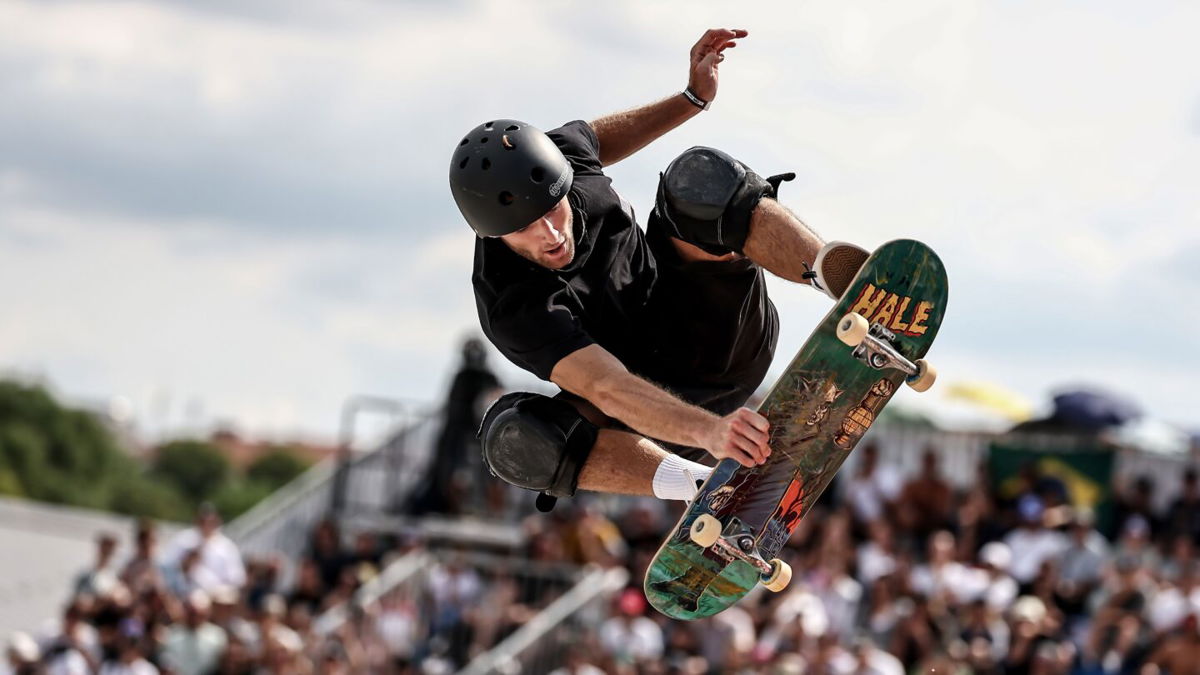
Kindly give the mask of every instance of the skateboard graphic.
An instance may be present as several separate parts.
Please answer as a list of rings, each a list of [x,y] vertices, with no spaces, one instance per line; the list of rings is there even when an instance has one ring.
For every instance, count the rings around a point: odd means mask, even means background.
[[[761,583],[778,592],[790,582],[791,568],[776,555],[898,387],[906,382],[917,391],[926,391],[936,378],[936,371],[923,359],[939,329],[947,300],[947,279],[940,258],[924,244],[911,240],[894,240],[880,247],[869,257],[841,299],[822,320],[757,409],[769,422],[771,455],[763,465],[747,469],[730,458],[719,463],[648,566],[644,586],[647,599],[659,612],[676,619],[697,619],[721,612]]]

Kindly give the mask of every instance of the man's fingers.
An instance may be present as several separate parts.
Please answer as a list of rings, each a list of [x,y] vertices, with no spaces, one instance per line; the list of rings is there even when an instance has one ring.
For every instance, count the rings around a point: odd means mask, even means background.
[[[761,450],[767,450],[767,446],[769,437],[766,432],[739,420],[734,424],[734,431],[743,438],[752,443]]]
[[[726,449],[724,457],[733,459],[743,466],[750,468],[758,464],[757,460],[749,453],[734,445],[730,444]]]
[[[714,49],[721,50],[736,45],[732,40],[738,39],[748,36],[748,31],[741,29],[710,29],[704,33],[691,50],[693,57]]]
[[[755,446],[747,440],[741,437],[737,437],[733,442],[735,444],[737,453],[748,458],[751,463],[745,466],[752,466],[760,464],[764,459],[761,455],[761,451]]]
[[[768,420],[762,415],[748,408],[739,408],[739,418],[745,421],[758,430],[765,432],[769,431],[770,426]]]
[[[761,463],[765,461],[769,454],[769,448],[763,443],[759,443],[744,435],[738,435],[732,439],[732,442],[740,449],[753,457],[756,463]]]

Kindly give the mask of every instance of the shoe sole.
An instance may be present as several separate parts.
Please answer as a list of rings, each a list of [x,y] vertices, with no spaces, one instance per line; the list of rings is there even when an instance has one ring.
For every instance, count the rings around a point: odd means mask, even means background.
[[[842,244],[842,242],[831,242],[830,247],[822,250],[823,254],[814,266],[820,273],[819,281],[827,295],[837,300],[848,288],[854,277],[870,255],[867,251],[851,244]]]

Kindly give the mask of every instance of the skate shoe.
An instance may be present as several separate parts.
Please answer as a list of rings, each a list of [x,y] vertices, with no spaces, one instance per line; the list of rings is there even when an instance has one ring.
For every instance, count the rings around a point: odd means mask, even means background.
[[[813,287],[823,292],[836,301],[844,294],[857,273],[869,256],[869,252],[855,245],[838,241],[828,242],[818,253],[812,268],[806,276]]]

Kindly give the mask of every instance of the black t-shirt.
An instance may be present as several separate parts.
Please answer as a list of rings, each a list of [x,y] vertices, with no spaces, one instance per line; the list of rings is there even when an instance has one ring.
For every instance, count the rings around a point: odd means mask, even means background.
[[[571,264],[560,270],[548,270],[517,255],[499,238],[477,238],[472,280],[482,329],[490,341],[511,361],[547,382],[558,360],[590,344],[599,344],[635,373],[664,385],[688,401],[722,413],[741,405],[761,381],[770,362],[777,334],[777,315],[767,296],[761,270],[746,259],[730,263],[681,263],[652,217],[648,235],[637,226],[633,209],[612,189],[610,179],[602,173],[598,140],[590,124],[576,120],[547,133],[574,168],[574,181],[567,198],[573,214],[576,254]]]

